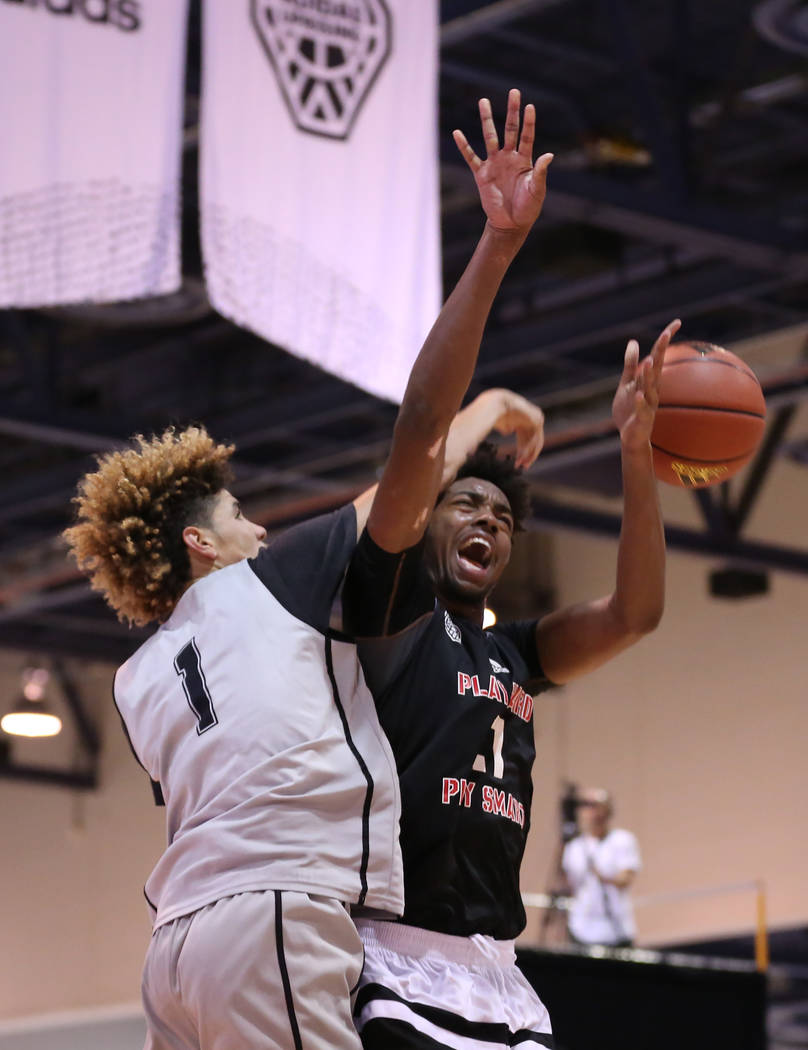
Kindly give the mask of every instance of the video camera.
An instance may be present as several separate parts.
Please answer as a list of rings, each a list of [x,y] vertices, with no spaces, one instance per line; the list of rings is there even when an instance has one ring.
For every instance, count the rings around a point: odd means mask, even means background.
[[[578,794],[578,789],[575,783],[566,781],[560,800],[560,825],[562,842],[567,843],[579,834],[578,819],[578,809],[581,804]]]

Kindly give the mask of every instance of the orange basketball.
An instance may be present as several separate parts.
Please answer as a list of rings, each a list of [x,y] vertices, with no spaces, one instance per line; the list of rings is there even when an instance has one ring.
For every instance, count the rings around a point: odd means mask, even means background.
[[[763,393],[758,379],[746,363],[729,351],[705,342],[674,343],[667,348],[660,379],[660,400],[651,437],[656,476],[661,480],[680,487],[699,488],[723,482],[740,470],[750,459],[758,447],[764,431],[766,408]]]

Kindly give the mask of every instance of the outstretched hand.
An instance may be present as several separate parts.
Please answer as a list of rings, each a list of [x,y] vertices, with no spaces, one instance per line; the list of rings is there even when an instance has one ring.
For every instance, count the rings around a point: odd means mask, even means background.
[[[446,441],[442,487],[449,485],[467,458],[493,430],[505,435],[514,435],[516,440],[515,465],[521,469],[529,467],[540,453],[544,440],[544,416],[542,410],[515,392],[502,388],[493,388],[484,391],[458,413],[451,425]]]
[[[659,401],[659,383],[666,349],[673,337],[682,325],[678,319],[668,324],[656,340],[649,355],[639,362],[639,346],[636,340],[630,340],[626,348],[623,372],[612,404],[612,418],[619,431],[623,448],[627,450],[637,450],[646,448],[650,438]]]
[[[544,415],[541,409],[520,395],[508,390],[501,390],[501,411],[493,424],[492,429],[504,435],[514,435],[516,441],[515,466],[519,469],[526,469],[536,460],[544,444]]]
[[[500,148],[490,102],[485,97],[478,102],[487,159],[481,160],[471,147],[462,131],[456,129],[453,134],[454,141],[473,174],[478,188],[482,205],[491,226],[499,230],[528,232],[540,214],[545,197],[547,170],[553,158],[551,153],[542,154],[533,164],[532,156],[535,133],[535,108],[531,103],[525,107],[520,135],[520,92],[514,88],[509,92],[503,144]]]

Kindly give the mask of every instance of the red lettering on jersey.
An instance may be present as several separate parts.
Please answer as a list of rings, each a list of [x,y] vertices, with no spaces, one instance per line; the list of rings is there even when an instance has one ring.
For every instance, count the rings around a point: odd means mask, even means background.
[[[472,795],[475,785],[475,781],[468,781],[464,778],[444,777],[442,783],[442,803],[447,806],[456,798],[457,804],[466,808],[471,808]]]
[[[513,712],[517,716],[524,721],[529,721],[533,710],[533,698],[518,684],[514,683],[507,705]]]
[[[475,782],[461,779],[460,784],[460,798],[459,803],[467,808],[471,808],[471,797],[475,786]]]
[[[482,810],[487,813],[494,813],[502,816],[523,827],[525,822],[524,806],[508,792],[507,799],[504,791],[496,789],[488,785],[482,785]]]
[[[470,676],[463,672],[458,672],[457,681],[458,696],[464,696],[470,689],[473,696],[479,698],[489,698],[501,703],[509,708],[516,715],[524,721],[529,721],[533,711],[533,698],[518,684],[514,682],[510,696],[505,685],[495,675],[490,675],[487,687],[482,687],[479,675]]]
[[[494,698],[498,700],[501,704],[507,705],[508,701],[508,693],[506,688],[497,678],[492,677],[491,681],[492,681],[495,693]]]

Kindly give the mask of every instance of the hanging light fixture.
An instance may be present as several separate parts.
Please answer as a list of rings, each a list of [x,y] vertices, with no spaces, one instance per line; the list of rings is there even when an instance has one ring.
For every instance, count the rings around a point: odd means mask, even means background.
[[[62,729],[61,719],[51,712],[43,698],[50,672],[43,668],[28,668],[23,673],[22,695],[12,710],[0,718],[0,729],[9,734],[30,737],[45,737],[57,735]]]

